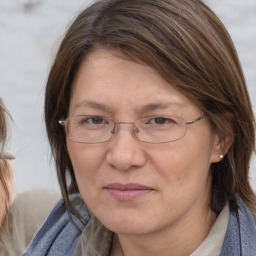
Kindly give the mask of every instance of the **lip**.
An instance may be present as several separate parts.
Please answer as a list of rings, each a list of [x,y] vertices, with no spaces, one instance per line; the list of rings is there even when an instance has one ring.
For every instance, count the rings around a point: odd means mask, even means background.
[[[111,196],[117,200],[124,201],[131,201],[148,194],[149,193],[153,191],[153,189],[149,187],[139,184],[133,183],[125,184],[115,183],[111,183],[113,184],[109,184],[103,188],[111,195]]]

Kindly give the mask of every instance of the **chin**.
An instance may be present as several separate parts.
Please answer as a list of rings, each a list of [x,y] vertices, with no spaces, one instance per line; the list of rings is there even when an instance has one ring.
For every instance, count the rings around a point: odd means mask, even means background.
[[[108,229],[117,234],[125,234],[136,235],[141,234],[148,233],[148,230],[145,230],[145,227],[140,227],[137,225],[136,224],[132,226],[133,225],[121,224],[111,224],[105,227],[109,228]]]
[[[150,228],[149,223],[146,222],[146,217],[140,215],[140,217],[135,218],[131,216],[125,216],[113,214],[112,215],[111,213],[110,218],[105,218],[107,217],[105,214],[104,218],[98,218],[103,225],[110,230],[115,233],[122,234],[141,234],[149,232]]]

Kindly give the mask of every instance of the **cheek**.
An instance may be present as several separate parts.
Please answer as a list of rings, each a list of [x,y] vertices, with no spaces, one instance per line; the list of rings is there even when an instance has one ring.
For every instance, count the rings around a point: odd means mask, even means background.
[[[150,152],[151,157],[150,159],[157,170],[162,177],[167,187],[171,189],[177,190],[182,192],[182,189],[196,189],[194,187],[204,185],[201,183],[205,183],[209,175],[209,170],[211,158],[212,147],[211,146],[210,140],[209,136],[207,140],[202,140],[199,144],[197,139],[184,140],[184,139],[170,144],[162,145],[157,149]]]
[[[83,173],[94,169],[97,168],[97,165],[100,165],[100,160],[101,156],[100,155],[100,151],[98,147],[89,146],[85,144],[81,144],[77,143],[67,140],[67,145],[68,153],[70,157],[75,173]]]
[[[84,144],[74,143],[67,140],[67,147],[69,155],[70,156],[75,175],[76,179],[79,189],[82,194],[84,190],[88,190],[92,189],[93,185],[96,184],[97,186],[98,178],[100,175],[99,171],[101,168],[99,167],[103,164],[104,158],[105,160],[104,152],[101,147],[92,145],[89,146]]]

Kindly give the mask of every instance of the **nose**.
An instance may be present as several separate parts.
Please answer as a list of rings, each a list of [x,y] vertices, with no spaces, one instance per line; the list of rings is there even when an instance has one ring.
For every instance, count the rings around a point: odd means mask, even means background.
[[[144,152],[142,143],[137,139],[134,133],[133,129],[133,125],[130,123],[119,123],[117,127],[119,128],[115,127],[114,135],[111,140],[109,149],[106,156],[106,161],[113,167],[118,170],[122,171],[131,169],[133,167],[137,168],[141,167],[145,164],[146,160],[145,152]]]

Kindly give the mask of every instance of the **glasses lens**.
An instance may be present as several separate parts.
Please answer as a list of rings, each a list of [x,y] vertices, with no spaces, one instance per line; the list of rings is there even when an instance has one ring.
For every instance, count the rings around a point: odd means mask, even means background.
[[[174,141],[184,137],[186,128],[186,124],[183,118],[172,116],[156,116],[152,117],[148,117],[137,119],[134,123],[135,127],[139,130],[135,133],[139,140],[150,143],[162,143]]]
[[[72,140],[77,142],[86,143],[99,143],[107,141],[111,138],[112,135],[111,130],[112,132],[114,126],[114,122],[110,119],[104,117],[98,116],[90,116],[78,115],[80,116],[75,116],[69,117],[66,121],[66,127],[67,137]]]
[[[180,139],[185,136],[186,128],[186,123],[184,119],[180,117],[172,116],[155,116],[153,117],[146,117],[138,119],[134,122],[134,132],[137,137],[140,141],[151,143],[164,143],[174,141]],[[97,116],[80,115],[78,116],[72,116],[67,119],[65,124],[67,137],[71,140],[82,143],[100,143],[108,141],[111,139],[115,125],[114,121],[105,117]]]

